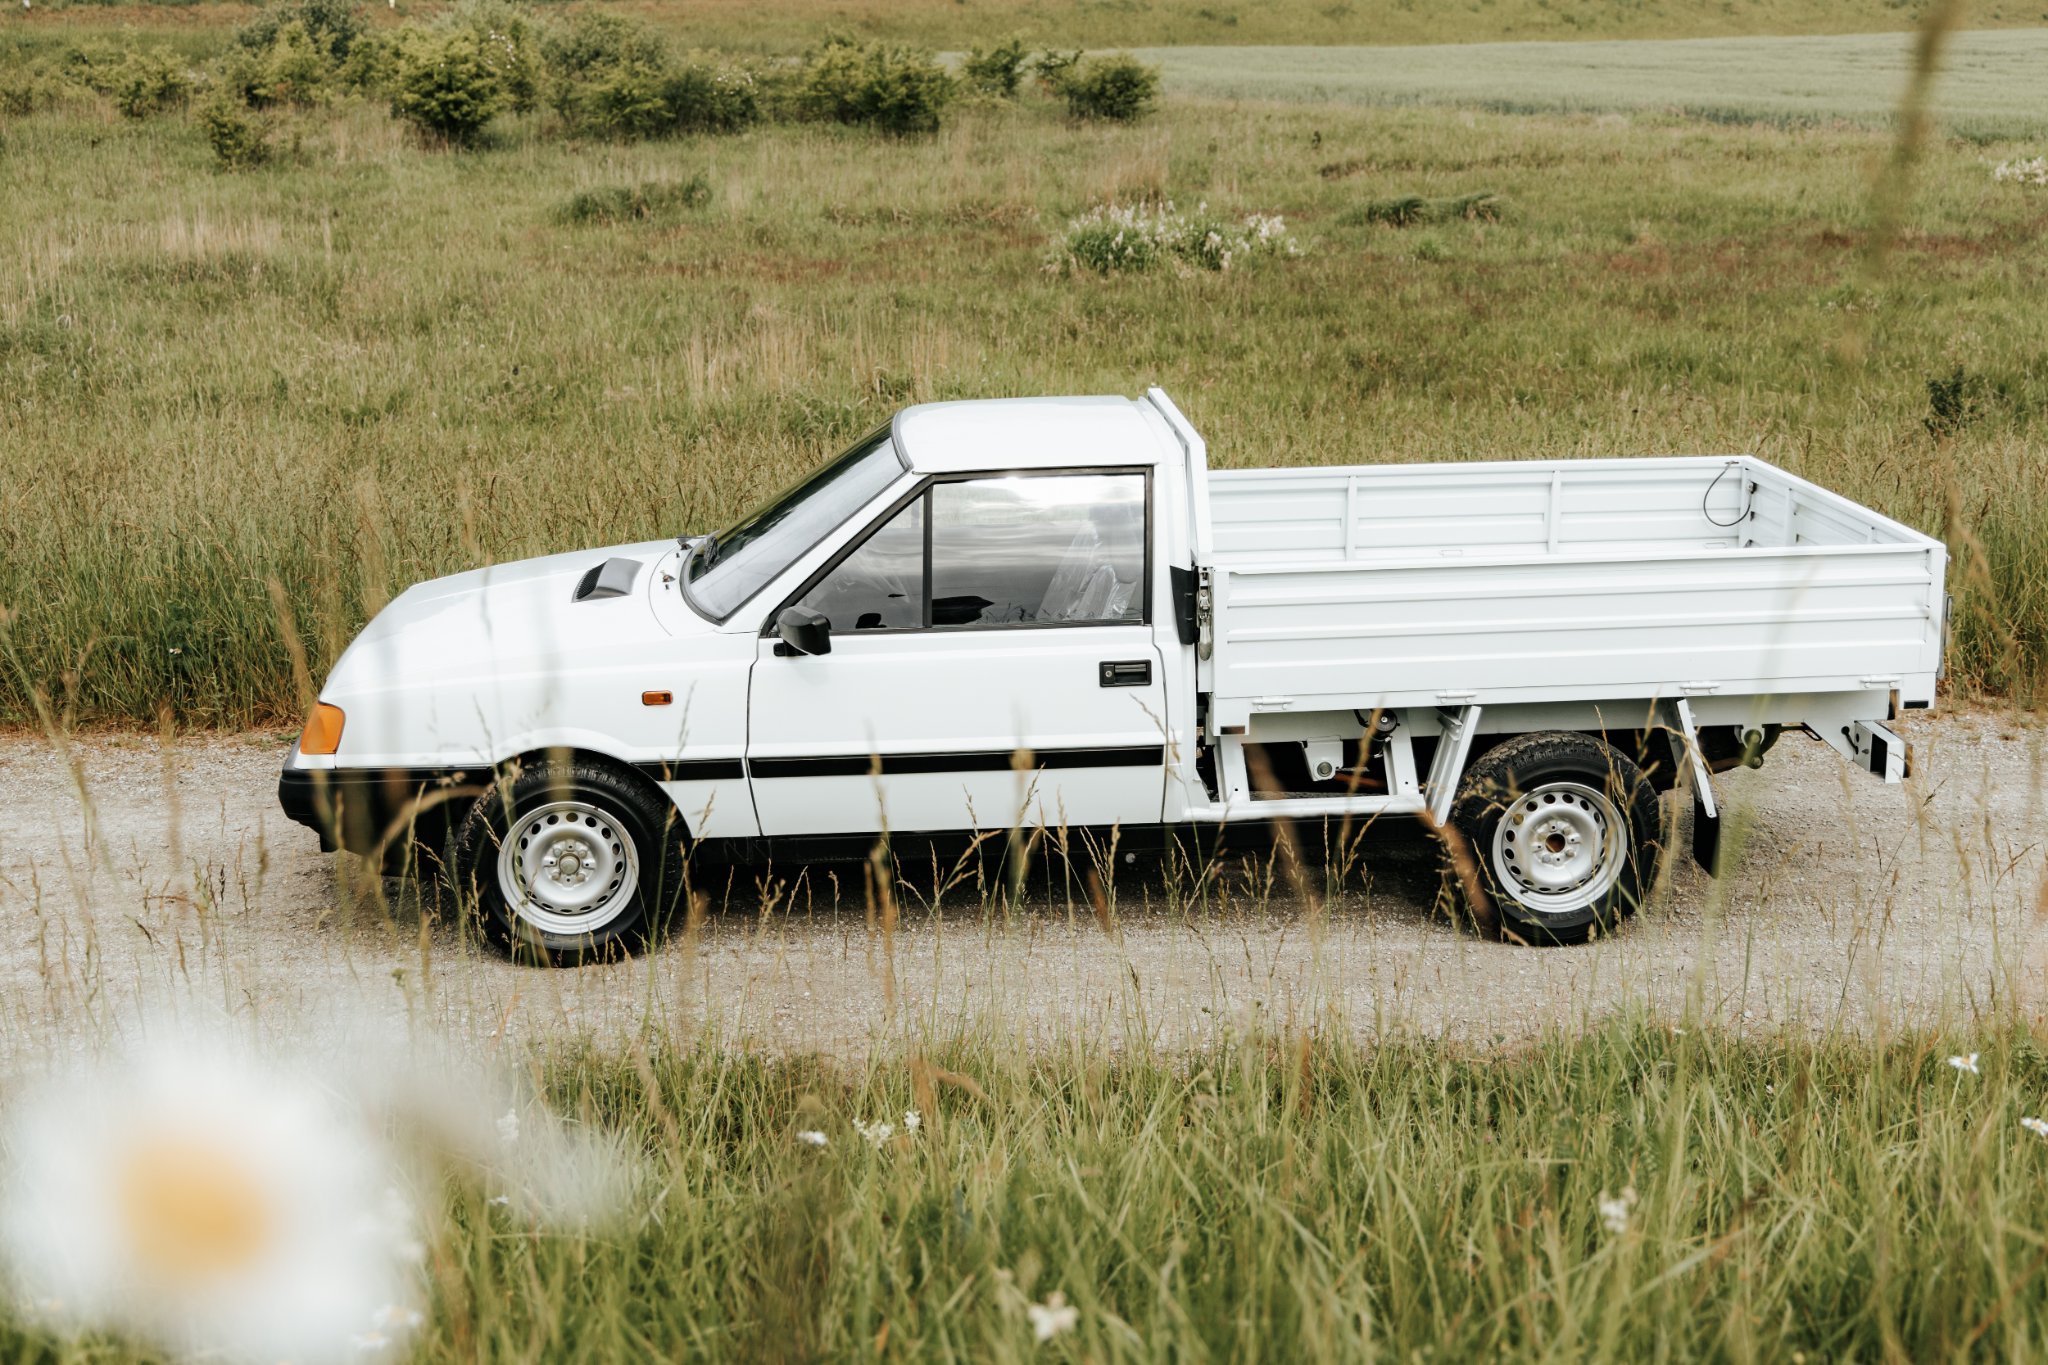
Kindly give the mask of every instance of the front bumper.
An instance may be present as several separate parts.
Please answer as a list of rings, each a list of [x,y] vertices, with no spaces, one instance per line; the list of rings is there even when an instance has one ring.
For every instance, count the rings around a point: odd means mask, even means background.
[[[380,855],[411,842],[437,843],[447,829],[450,813],[487,789],[487,774],[435,769],[302,769],[288,759],[279,779],[278,801],[286,817],[317,832],[323,853],[344,849],[361,855]]]

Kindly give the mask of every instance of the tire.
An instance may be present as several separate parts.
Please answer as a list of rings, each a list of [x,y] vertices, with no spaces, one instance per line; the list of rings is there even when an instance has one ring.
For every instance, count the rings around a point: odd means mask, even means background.
[[[585,759],[552,758],[506,770],[495,788],[476,800],[458,826],[453,847],[456,898],[487,942],[510,957],[547,966],[618,959],[640,949],[681,898],[686,833],[672,805],[638,775]]]
[[[1461,836],[1473,865],[1449,880],[1460,889],[1476,881],[1491,906],[1466,906],[1477,922],[1487,924],[1493,911],[1500,934],[1533,944],[1573,944],[1610,931],[1644,901],[1657,875],[1660,851],[1660,805],[1649,780],[1635,763],[1600,739],[1574,732],[1542,732],[1516,737],[1484,753],[1467,771],[1450,819]]]

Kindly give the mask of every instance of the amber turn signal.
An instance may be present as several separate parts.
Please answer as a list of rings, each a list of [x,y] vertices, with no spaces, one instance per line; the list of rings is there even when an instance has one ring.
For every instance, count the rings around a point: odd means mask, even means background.
[[[673,698],[671,691],[661,690],[649,690],[642,693],[643,706],[665,706],[672,704]]]
[[[336,753],[343,730],[344,714],[339,708],[323,702],[316,705],[303,730],[300,740],[300,752],[305,755],[332,755]]]

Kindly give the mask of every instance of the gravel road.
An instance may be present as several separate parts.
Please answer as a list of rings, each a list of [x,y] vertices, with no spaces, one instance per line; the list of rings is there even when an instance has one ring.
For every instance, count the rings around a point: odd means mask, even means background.
[[[222,1010],[296,1028],[363,1016],[420,1025],[478,1044],[579,1033],[708,1032],[767,1048],[855,1055],[900,1031],[941,1034],[979,1025],[1045,1043],[1079,1034],[1184,1045],[1232,1028],[1309,1023],[1367,1034],[1401,1028],[1486,1042],[1518,1039],[1624,1008],[1647,1008],[1763,1028],[1955,1023],[2012,1003],[2038,1009],[2048,960],[2044,794],[2048,732],[2003,712],[1968,710],[1910,722],[1918,772],[1904,787],[1885,788],[1802,736],[1787,737],[1763,769],[1717,779],[1730,820],[1748,823],[1739,870],[1717,883],[1682,861],[1664,898],[1609,941],[1546,951],[1480,940],[1432,914],[1433,861],[1415,838],[1376,841],[1362,883],[1323,906],[1310,905],[1252,867],[1233,868],[1193,905],[1156,866],[1123,877],[1111,916],[1054,893],[1005,910],[960,887],[937,900],[906,890],[900,929],[885,941],[855,890],[838,901],[822,868],[799,890],[737,878],[699,936],[616,966],[550,971],[514,967],[467,946],[347,860],[327,857],[276,809],[273,786],[289,738],[275,733],[183,737],[168,749],[153,736],[0,737],[0,1053],[44,1054],[71,1041],[129,1031],[152,1010]]]

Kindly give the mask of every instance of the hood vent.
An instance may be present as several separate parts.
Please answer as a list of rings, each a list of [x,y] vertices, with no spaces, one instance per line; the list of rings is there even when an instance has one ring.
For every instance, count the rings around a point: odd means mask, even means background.
[[[571,599],[576,602],[623,597],[630,592],[640,567],[640,561],[620,557],[616,557],[593,566],[581,577]]]

